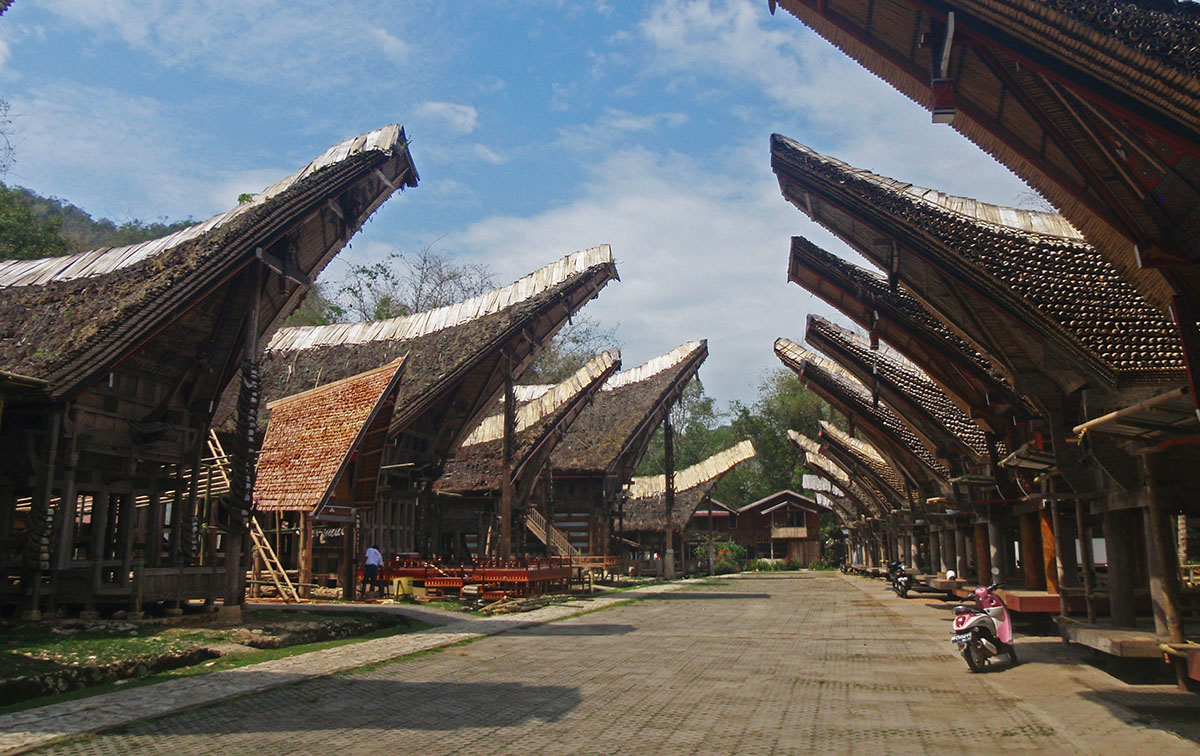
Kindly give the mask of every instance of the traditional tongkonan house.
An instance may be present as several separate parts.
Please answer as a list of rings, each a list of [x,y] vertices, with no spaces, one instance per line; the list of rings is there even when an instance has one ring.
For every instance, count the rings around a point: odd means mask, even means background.
[[[783,137],[773,138],[773,164],[786,197],[889,274],[990,361],[1012,387],[1040,412],[1029,441],[1011,451],[1003,463],[1015,469],[1024,494],[1012,510],[1021,517],[1021,561],[1027,587],[1058,593],[1059,584],[1078,585],[1072,550],[1065,548],[1071,523],[1057,514],[1059,500],[1074,500],[1084,532],[1102,517],[1106,538],[1112,619],[1121,626],[1134,623],[1134,586],[1159,571],[1160,561],[1176,569],[1174,550],[1146,559],[1146,538],[1166,512],[1155,515],[1149,504],[1151,487],[1168,513],[1195,507],[1186,481],[1161,475],[1154,481],[1149,466],[1102,434],[1077,439],[1071,431],[1088,418],[1164,397],[1186,383],[1183,354],[1173,326],[1059,215],[992,206],[887,179],[817,154]],[[1153,577],[1149,582],[1161,615],[1170,603]],[[993,567],[1006,561],[991,544]],[[1194,452],[1161,452],[1186,461]],[[1090,577],[1085,558],[1085,591]]]
[[[988,507],[995,499],[996,485],[983,432],[921,370],[898,355],[880,349],[872,350],[854,334],[816,316],[810,316],[806,336],[808,342],[832,358],[870,388],[899,417],[930,452],[950,469],[955,495],[950,503],[953,514],[947,514],[945,506],[926,508],[931,527],[953,530],[956,542],[970,536],[977,548],[974,563],[979,581],[986,585],[992,582],[990,558],[986,544]],[[943,569],[954,568],[960,576],[966,577],[967,551],[960,546],[956,549],[957,559]],[[1007,451],[1001,444],[995,448],[1000,453]]]
[[[431,557],[437,555],[433,485],[453,452],[533,359],[540,347],[617,274],[608,245],[573,253],[507,286],[450,306],[383,321],[283,329],[269,342],[263,364],[265,397],[272,400],[307,391],[406,357],[405,371],[395,398],[373,507],[357,512],[328,506],[304,522],[326,532],[326,540],[345,538],[338,529],[354,521],[363,541],[378,545],[385,555],[406,554]],[[289,550],[299,551],[311,536],[307,525],[275,520],[263,523],[268,531],[275,527],[291,536],[282,545],[286,562]],[[506,485],[503,499],[511,507],[511,490]],[[511,521],[502,505],[503,528]],[[501,558],[508,557],[501,538]]]
[[[706,341],[700,340],[686,343],[641,365],[612,376],[576,420],[552,455],[554,526],[566,534],[574,549],[595,559],[614,554],[612,540],[613,526],[621,517],[621,491],[632,478],[660,424],[669,420],[669,412],[707,356]]]
[[[820,514],[825,508],[814,499],[789,490],[783,490],[737,509],[737,540],[754,558],[781,559],[796,563],[799,567],[807,567],[819,561],[822,556],[820,534]]]
[[[821,444],[812,438],[793,430],[788,430],[789,439],[804,456],[805,467],[808,471],[804,477],[803,486],[805,490],[828,494],[838,505],[832,509],[841,516],[844,523],[872,520],[886,512],[876,503],[879,495],[866,492],[864,485],[868,482],[861,477],[854,479],[839,465],[821,452]]]
[[[0,321],[9,324],[0,337],[0,391],[4,396],[0,435],[0,535],[6,579],[1,587],[5,603],[21,602],[30,617],[48,606],[126,606],[140,612],[140,603],[224,598],[226,607],[240,606],[244,572],[240,560],[251,503],[257,427],[259,345],[297,305],[313,279],[383,201],[399,188],[418,184],[402,128],[394,125],[337,144],[296,173],[222,214],[158,240],[57,258],[0,262]],[[241,368],[241,386],[231,390],[238,408],[230,500],[222,506],[204,496],[202,454],[215,405]]]
[[[895,498],[890,505],[897,515],[907,510],[905,517],[914,517],[922,511],[927,500],[938,500],[953,495],[948,479],[948,469],[934,458],[891,410],[875,401],[868,390],[852,375],[836,364],[814,354],[798,344],[782,338],[776,341],[775,352],[785,365],[796,372],[802,382],[847,417],[852,429],[862,433],[888,462],[884,466],[862,470],[867,475],[876,475],[875,486],[882,490],[893,489]],[[898,534],[899,524],[894,516],[888,523],[893,535],[888,541],[889,559],[898,558],[895,538]]]
[[[270,578],[284,598],[307,596],[315,575],[327,575],[341,585],[344,597],[353,599],[355,543],[353,536],[329,540],[313,535],[312,520],[320,521],[324,512],[331,509],[354,512],[374,507],[381,462],[406,358],[402,357],[376,369],[272,402],[267,407],[271,414],[259,458],[254,494],[256,516],[271,515],[277,523],[290,518],[290,525],[306,535],[290,564],[280,564],[285,569],[298,568],[300,591],[289,596],[288,581],[275,574]],[[352,519],[338,527],[342,534],[354,528]]]
[[[779,0],[779,5],[908,97],[931,108],[935,122],[946,122],[1012,170],[1053,203],[1109,263],[1139,290],[1151,306],[1171,313],[1188,354],[1193,402],[1200,401],[1196,371],[1200,363],[1200,307],[1200,237],[1194,231],[1200,221],[1200,64],[1194,52],[1200,44],[1200,15],[1192,2],[1136,3],[1114,0],[949,0],[935,4],[917,0]]]
[[[710,497],[706,498],[696,510],[686,530],[686,534],[688,543],[698,542],[711,536],[715,539],[720,538],[729,538],[735,526],[736,516],[736,510]]]
[[[524,546],[526,530],[541,542],[534,551],[550,556],[579,556],[563,534],[552,525],[553,485],[543,473],[552,452],[604,383],[620,366],[619,351],[608,351],[594,358],[566,380],[556,385],[518,386],[512,399],[517,411],[510,420],[505,412],[507,399],[500,399],[489,414],[462,443],[433,487],[438,497],[435,516],[436,540],[444,561],[468,562],[497,555],[500,536],[500,498],[505,468],[505,422],[512,422],[513,442],[507,466],[513,492],[513,512],[525,525],[514,529],[512,553],[526,555],[532,551]]]
[[[617,528],[624,538],[638,544],[637,548],[641,553],[658,552],[664,555],[662,565],[664,574],[671,576],[675,567],[665,555],[679,553],[685,573],[687,569],[687,556],[684,549],[683,533],[696,510],[723,476],[739,464],[756,456],[753,444],[747,439],[683,470],[676,471],[669,484],[667,475],[633,477],[624,493],[626,498]],[[681,547],[679,552],[675,551],[676,542]]]

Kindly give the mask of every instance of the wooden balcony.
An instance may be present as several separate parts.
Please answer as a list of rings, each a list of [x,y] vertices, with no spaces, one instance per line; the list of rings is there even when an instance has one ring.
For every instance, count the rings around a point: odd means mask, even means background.
[[[790,526],[782,527],[772,526],[771,531],[771,539],[804,539],[808,538],[808,532],[806,527],[802,526]]]

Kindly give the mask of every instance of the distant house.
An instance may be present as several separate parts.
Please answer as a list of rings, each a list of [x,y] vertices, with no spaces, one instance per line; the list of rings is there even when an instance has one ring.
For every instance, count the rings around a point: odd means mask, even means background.
[[[783,490],[736,510],[736,541],[746,548],[748,555],[757,558],[793,559],[806,567],[821,557],[820,531],[820,514],[825,508],[813,499],[790,490]]]
[[[694,513],[688,525],[687,534],[690,540],[705,538],[710,531],[709,521],[711,518],[711,531],[716,538],[728,538],[735,526],[737,510],[709,497],[701,503]]]

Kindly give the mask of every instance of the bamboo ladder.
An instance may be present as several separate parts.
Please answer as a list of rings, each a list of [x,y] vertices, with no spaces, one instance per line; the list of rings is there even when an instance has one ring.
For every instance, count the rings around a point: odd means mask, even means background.
[[[249,529],[252,541],[254,557],[258,559],[275,586],[280,597],[288,603],[297,603],[301,600],[294,584],[291,580],[253,513],[250,518]],[[229,490],[228,458],[224,451],[215,431],[210,430],[208,441],[209,452],[214,460],[214,466],[218,473],[224,490]]]

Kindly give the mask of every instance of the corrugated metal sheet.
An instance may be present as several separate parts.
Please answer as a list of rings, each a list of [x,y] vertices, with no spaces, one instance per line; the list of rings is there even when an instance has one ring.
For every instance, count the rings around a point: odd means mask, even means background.
[[[694,340],[686,343],[665,354],[654,358],[634,368],[618,373],[605,382],[600,390],[609,391],[634,383],[640,382],[656,375],[676,365],[704,346],[704,342],[700,340]]]
[[[532,426],[577,395],[601,376],[621,358],[618,350],[609,350],[589,360],[581,369],[564,381],[542,392],[534,399],[518,407],[515,431],[519,433]],[[464,447],[485,443],[503,438],[504,432],[504,412],[484,419],[460,445]]]
[[[739,463],[755,456],[755,449],[750,441],[746,440],[690,467],[675,473],[675,490],[679,492],[686,491],[709,481],[723,474]],[[642,498],[664,493],[666,489],[666,475],[634,477],[627,488],[627,493],[630,498]]]
[[[611,248],[607,244],[573,253],[524,277],[509,285],[452,305],[408,316],[366,323],[347,323],[319,326],[286,328],[278,331],[267,347],[268,352],[310,349],[326,346],[413,339],[494,313],[535,296],[596,265],[613,263]]]
[[[389,151],[399,146],[403,131],[399,125],[394,124],[344,141],[332,147],[298,171],[265,189],[251,200],[202,222],[160,238],[122,247],[98,249],[63,257],[0,262],[0,287],[25,286],[102,275],[156,256],[181,244],[203,236],[262,204],[313,173],[337,164],[350,156],[375,150]]]

